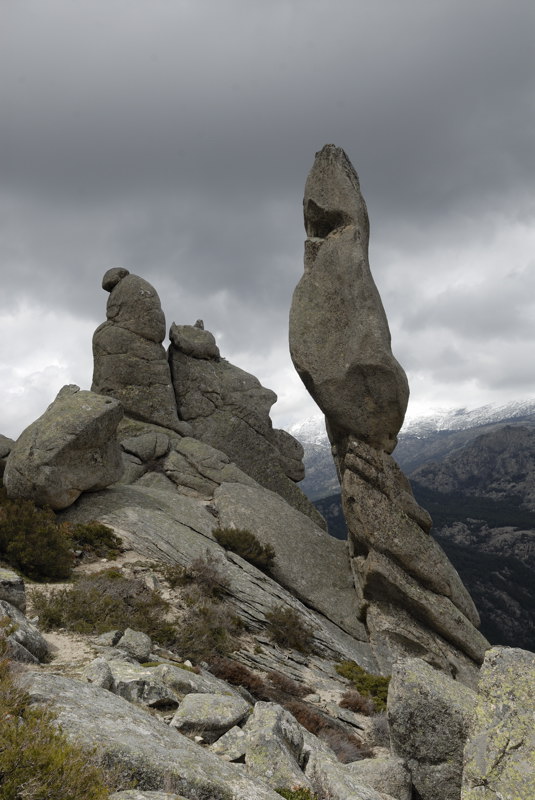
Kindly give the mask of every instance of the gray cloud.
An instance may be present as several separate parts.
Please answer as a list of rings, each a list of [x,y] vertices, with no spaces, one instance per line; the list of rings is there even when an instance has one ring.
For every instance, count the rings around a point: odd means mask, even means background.
[[[220,337],[225,356],[238,358],[280,393],[284,414],[295,415],[308,403],[293,385],[286,348],[287,310],[302,269],[302,190],[316,150],[330,140],[344,147],[358,169],[371,216],[373,269],[390,318],[396,352],[409,371],[415,397],[434,399],[441,385],[446,402],[465,391],[465,403],[507,388],[494,377],[509,375],[510,393],[521,390],[512,352],[519,342],[533,342],[533,237],[535,165],[532,140],[535,117],[532,43],[535,12],[532,0],[431,3],[426,0],[357,0],[225,0],[219,4],[204,0],[47,0],[21,0],[2,4],[0,32],[0,101],[3,113],[0,147],[0,258],[3,287],[0,306],[4,326],[20,325],[18,336],[39,345],[35,330],[29,331],[23,309],[32,304],[35,326],[45,326],[67,379],[85,359],[65,349],[65,327],[72,315],[91,328],[103,319],[106,296],[98,287],[107,267],[121,264],[155,283],[170,323],[202,318]],[[8,379],[22,387],[52,364],[48,350],[39,366],[28,348],[16,357],[6,348],[4,360],[13,366]],[[535,376],[524,370],[523,392],[535,392]],[[503,341],[491,354],[489,341]]]

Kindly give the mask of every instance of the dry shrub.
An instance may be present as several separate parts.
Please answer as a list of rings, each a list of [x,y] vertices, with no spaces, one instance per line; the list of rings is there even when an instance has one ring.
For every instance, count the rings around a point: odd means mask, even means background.
[[[237,686],[241,686],[248,690],[254,697],[261,700],[265,700],[269,699],[264,681],[258,675],[241,663],[225,658],[217,658],[210,661],[210,669],[213,674],[233,685]]]
[[[46,630],[64,628],[77,632],[98,634],[115,629],[123,630],[128,627],[145,632],[159,643],[165,646],[172,644],[175,634],[174,626],[164,619],[169,607],[158,593],[148,588],[140,578],[126,578],[118,569],[109,569],[94,574],[81,577],[72,587],[64,587],[47,593],[38,590],[34,592],[32,599],[42,627]]]
[[[275,557],[275,552],[272,546],[268,544],[262,544],[252,532],[246,529],[224,528],[215,528],[212,532],[217,542],[225,548],[239,555],[250,563],[262,570],[268,572],[272,568]]]
[[[325,726],[319,733],[317,737],[330,746],[341,763],[348,763],[370,757],[373,755],[370,749],[356,736],[335,727],[329,726]]]
[[[220,598],[229,593],[229,581],[222,571],[215,557],[207,551],[205,556],[196,558],[186,567],[178,565],[166,566],[162,569],[162,574],[173,589],[179,586],[195,586],[204,597],[215,598]]]
[[[345,708],[357,713],[368,715],[372,715],[375,711],[375,704],[371,698],[362,696],[357,690],[348,690],[343,694],[339,704],[340,707]]]
[[[349,679],[357,691],[365,697],[370,697],[373,701],[376,712],[386,711],[387,696],[390,677],[375,675],[367,672],[354,661],[343,661],[335,666],[338,674]]]
[[[271,639],[280,646],[286,648],[294,649],[304,653],[308,653],[312,651],[313,635],[312,630],[303,622],[299,614],[293,608],[278,605],[265,615],[268,622],[267,631]]]
[[[390,740],[390,729],[386,712],[382,712],[373,715],[371,718],[371,724],[368,733],[368,738],[372,745],[389,748],[391,743]]]
[[[370,751],[364,746],[358,737],[346,732],[344,728],[337,724],[331,719],[316,711],[307,704],[297,701],[291,701],[283,704],[285,708],[296,718],[298,722],[310,732],[328,744],[342,763],[359,760],[370,755]]]
[[[239,647],[238,637],[242,629],[242,622],[223,604],[215,604],[207,600],[190,608],[185,617],[177,627],[173,645],[182,657],[197,661],[208,661],[218,656],[227,656]]]
[[[268,680],[270,680],[271,684],[284,693],[301,699],[311,692],[310,687],[300,684],[281,673],[276,671],[271,671],[267,673]]]
[[[304,787],[295,787],[290,789],[280,788],[275,790],[277,793],[287,800],[317,800],[317,795],[313,794],[310,790]]]

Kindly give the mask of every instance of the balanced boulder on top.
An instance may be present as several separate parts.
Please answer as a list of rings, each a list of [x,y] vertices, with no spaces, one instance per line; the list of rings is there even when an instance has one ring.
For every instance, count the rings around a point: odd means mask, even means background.
[[[382,303],[370,271],[368,260],[369,221],[366,206],[360,190],[358,177],[344,150],[327,144],[317,155],[306,183],[304,198],[304,215],[307,238],[305,244],[304,273],[294,293],[290,315],[290,351],[296,369],[308,390],[325,415],[331,441],[343,454],[345,438],[351,434],[373,447],[390,453],[394,449],[407,406],[409,391],[405,373],[392,354],[389,327]]]

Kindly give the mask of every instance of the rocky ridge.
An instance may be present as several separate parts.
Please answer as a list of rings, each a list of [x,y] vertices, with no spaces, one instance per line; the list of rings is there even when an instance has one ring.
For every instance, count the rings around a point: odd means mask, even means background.
[[[412,701],[403,686],[420,694],[430,674],[437,675],[437,706],[445,723],[459,694],[475,707],[478,676],[487,643],[477,630],[477,613],[455,570],[429,535],[430,518],[416,503],[406,479],[390,456],[403,416],[407,390],[403,371],[391,354],[387,322],[366,261],[367,218],[354,171],[342,150],[329,146],[323,157],[329,166],[315,171],[305,209],[309,239],[306,269],[334,268],[355,303],[363,294],[362,316],[356,329],[345,330],[352,368],[336,363],[325,385],[306,359],[306,329],[292,325],[293,352],[304,354],[300,373],[325,402],[350,532],[350,547],[329,537],[294,483],[301,474],[299,448],[271,427],[268,412],[274,397],[251,376],[221,361],[214,338],[200,325],[173,326],[168,360],[162,359],[162,311],[154,287],[123,269],[107,272],[102,285],[110,294],[106,323],[95,332],[93,397],[119,400],[126,414],[115,426],[123,473],[102,489],[93,483],[59,514],[63,522],[105,522],[146,565],[140,568],[148,585],[158,588],[161,565],[188,569],[202,558],[218,570],[228,613],[240,617],[246,634],[232,660],[271,681],[274,672],[295,683],[305,696],[291,707],[271,687],[268,700],[220,679],[200,664],[198,674],[181,668],[181,653],[164,652],[136,630],[109,631],[99,641],[87,642],[95,657],[67,671],[43,664],[49,644],[32,622],[9,599],[3,600],[15,614],[16,631],[6,628],[11,654],[32,663],[20,680],[35,703],[51,703],[66,734],[124,769],[138,780],[137,800],[165,792],[191,799],[276,798],[275,789],[300,787],[330,800],[409,800],[414,788],[421,800],[435,798],[438,786],[453,797],[460,787],[461,761],[448,770],[425,771],[421,765],[448,760],[426,727],[426,715],[405,710]],[[387,675],[412,656],[424,677],[403,681],[387,702],[393,744],[380,751],[367,718],[336,703],[350,684],[334,669],[334,662],[348,661],[370,673]],[[262,544],[275,549],[275,562],[269,574],[220,544],[213,533],[216,526],[250,529]],[[309,634],[308,652],[272,643],[269,622],[276,609],[289,610]],[[63,399],[62,394],[45,414],[54,417],[54,439],[64,441],[68,421],[53,413]],[[417,742],[403,750],[408,718],[429,747],[423,754]],[[360,337],[368,321],[377,334],[374,347],[364,347]],[[2,443],[7,455],[7,476],[20,446]],[[342,735],[353,743],[350,757],[335,741]],[[76,432],[69,447],[83,451],[84,434]],[[312,286],[294,301],[315,304]],[[530,741],[520,745],[523,760],[533,757]],[[352,280],[355,263],[365,279]],[[493,687],[503,686],[504,676],[496,676]],[[294,321],[307,316],[294,309]],[[307,729],[297,719],[309,719]]]

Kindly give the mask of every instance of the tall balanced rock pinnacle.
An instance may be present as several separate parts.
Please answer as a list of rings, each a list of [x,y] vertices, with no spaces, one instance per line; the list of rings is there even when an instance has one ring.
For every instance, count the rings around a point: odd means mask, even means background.
[[[392,354],[388,323],[380,297],[371,274],[368,259],[369,224],[366,206],[360,191],[358,176],[343,149],[329,143],[318,153],[306,183],[303,205],[307,239],[305,243],[304,273],[294,293],[290,316],[290,352],[297,371],[309,392],[325,415],[330,439],[342,456],[345,451],[347,435],[351,434],[376,449],[391,453],[397,442],[397,434],[403,422],[409,394],[405,373]]]
[[[415,501],[410,484],[391,456],[404,416],[409,395],[406,375],[391,353],[388,322],[368,265],[368,216],[355,171],[343,150],[328,144],[318,153],[305,187],[304,212],[307,237],[305,248],[305,272],[294,293],[290,319],[290,347],[294,364],[309,392],[324,412],[340,479],[342,503],[348,530],[348,547],[359,605],[358,614],[366,629],[370,645],[385,675],[398,658],[417,655],[457,680],[473,686],[488,643],[477,629],[479,615],[457,572],[430,534],[431,518]]]
[[[110,293],[107,304],[107,321],[99,326],[93,336],[94,368],[92,390],[97,393],[112,396],[120,401],[127,416],[176,430],[181,429],[176,406],[169,367],[162,343],[166,333],[165,319],[157,292],[147,281],[121,268],[112,268],[105,273],[102,283],[102,288]]]

